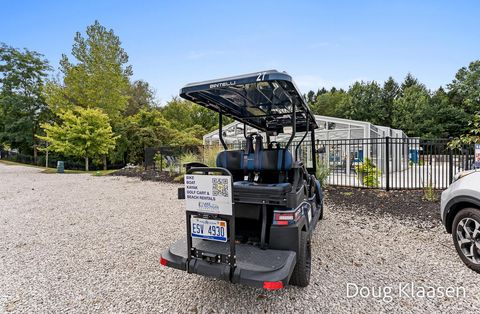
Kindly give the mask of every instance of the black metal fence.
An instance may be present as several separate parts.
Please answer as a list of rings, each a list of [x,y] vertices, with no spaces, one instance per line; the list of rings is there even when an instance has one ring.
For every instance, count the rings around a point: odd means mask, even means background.
[[[203,150],[201,146],[172,146],[166,147],[151,147],[145,148],[144,165],[145,168],[152,168],[161,171],[182,172],[181,163],[197,161],[203,162],[202,153]]]
[[[456,173],[463,170],[472,169],[474,161],[474,146],[469,144],[455,150],[448,147],[449,139],[392,138],[380,138],[317,140],[315,144],[317,155],[317,176],[328,185],[365,188],[372,188],[389,190],[394,189],[446,189]],[[145,166],[155,168],[161,171],[182,172],[182,164],[186,162],[199,161],[211,166],[215,165],[216,154],[224,149],[217,145],[196,147],[176,147],[146,148],[145,153]],[[290,150],[292,154],[297,155],[307,168],[312,168],[312,153],[310,141],[304,141],[299,147],[297,142],[293,141]],[[228,144],[228,149],[244,149],[245,141]]]
[[[319,154],[319,160],[320,168],[327,168],[329,173],[326,182],[331,185],[370,188],[378,188],[387,190],[394,189],[422,189],[426,188],[441,189],[447,188],[456,173],[463,170],[472,169],[474,161],[474,145],[464,146],[458,149],[449,148],[447,139],[391,138],[385,138],[350,139],[342,140],[323,140],[316,143]]]

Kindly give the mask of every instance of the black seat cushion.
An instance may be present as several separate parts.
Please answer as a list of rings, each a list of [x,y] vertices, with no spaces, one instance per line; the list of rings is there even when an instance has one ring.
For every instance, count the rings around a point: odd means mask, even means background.
[[[291,192],[293,186],[289,183],[259,183],[247,181],[238,181],[234,183],[234,192],[240,192],[260,194],[283,194]]]

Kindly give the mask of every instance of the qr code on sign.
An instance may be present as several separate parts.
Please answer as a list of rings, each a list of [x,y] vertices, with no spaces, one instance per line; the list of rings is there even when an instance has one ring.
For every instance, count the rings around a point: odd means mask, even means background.
[[[229,189],[228,183],[228,179],[224,178],[212,178],[213,187],[212,192],[213,196],[217,196],[228,197],[228,187]]]

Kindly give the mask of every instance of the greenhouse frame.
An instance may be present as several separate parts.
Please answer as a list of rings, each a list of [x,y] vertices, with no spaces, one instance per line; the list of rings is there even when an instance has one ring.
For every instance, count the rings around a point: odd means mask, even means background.
[[[402,171],[410,158],[409,154],[415,149],[417,139],[408,138],[403,131],[384,126],[375,125],[367,122],[326,116],[315,115],[319,128],[315,131],[316,145],[319,150],[318,160],[327,164],[331,172],[341,172],[345,174],[343,178],[348,181],[343,184],[338,181],[339,185],[349,185],[356,180],[354,168],[369,158],[381,172],[385,172],[387,166],[385,160],[385,138],[400,139],[408,139],[404,142],[409,145],[390,145],[390,171]],[[223,127],[223,137],[227,145],[233,149],[239,149],[243,147],[245,141],[244,132],[246,126],[246,134],[259,131],[240,122],[234,122]],[[219,132],[215,130],[207,134],[203,137],[204,146],[219,145]],[[299,150],[300,157],[308,167],[312,166],[311,151],[304,142]],[[290,134],[284,133],[270,139],[284,144],[288,141]],[[297,133],[296,139],[298,143],[305,133]],[[291,149],[295,149],[295,142]],[[260,132],[265,139],[267,137]]]

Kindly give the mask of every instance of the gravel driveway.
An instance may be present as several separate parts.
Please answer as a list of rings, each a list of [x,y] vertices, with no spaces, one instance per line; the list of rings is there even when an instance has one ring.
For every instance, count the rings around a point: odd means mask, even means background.
[[[279,291],[269,292],[210,279],[159,266],[160,253],[172,242],[185,234],[183,203],[176,199],[176,185],[141,181],[137,179],[120,177],[99,177],[77,174],[42,174],[35,168],[8,166],[0,164],[0,312],[168,312],[305,312],[366,313],[383,311],[414,312],[478,312],[480,297],[479,276],[462,265],[455,252],[449,235],[445,234],[440,225],[396,218],[388,216],[370,215],[326,202],[327,212],[313,239],[313,272],[310,286],[303,289],[292,287]],[[433,287],[436,292],[435,297],[405,296],[399,292],[401,283],[413,283],[415,289]],[[458,297],[439,296],[438,287],[451,287],[457,291]],[[361,291],[364,296],[348,297],[347,292],[354,294],[355,288],[366,287]]]

